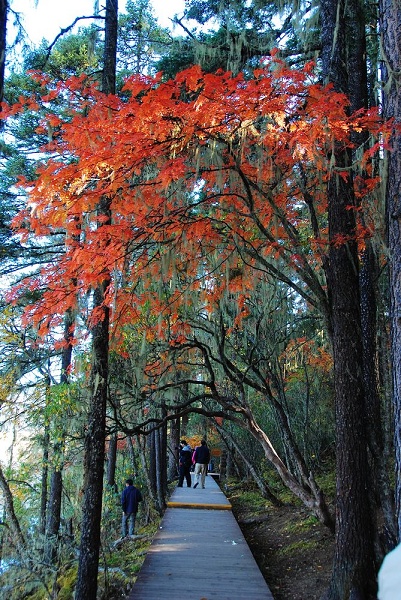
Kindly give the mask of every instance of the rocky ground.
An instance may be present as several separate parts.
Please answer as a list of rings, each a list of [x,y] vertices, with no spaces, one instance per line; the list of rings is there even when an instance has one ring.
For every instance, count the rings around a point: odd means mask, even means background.
[[[253,498],[240,490],[227,493],[233,506],[233,511],[240,525],[245,538],[269,586],[275,600],[320,600],[328,585],[330,578],[334,545],[334,539],[329,530],[308,514],[302,507],[286,504],[280,508],[253,503]]]

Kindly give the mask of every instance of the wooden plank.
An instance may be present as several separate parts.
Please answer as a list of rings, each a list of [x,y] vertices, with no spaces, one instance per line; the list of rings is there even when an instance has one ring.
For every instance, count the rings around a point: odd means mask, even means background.
[[[230,510],[195,508],[167,508],[165,515],[130,594],[129,600],[200,600],[273,600],[271,593],[258,567],[235,519]],[[207,508],[213,499],[219,498],[217,491],[221,494],[219,507],[227,505],[227,500],[220,490],[214,490],[212,484],[207,481],[206,490],[189,488],[178,488],[172,497],[190,502],[194,492],[201,497],[201,505]]]
[[[168,506],[181,507],[194,507],[198,508],[202,507],[207,508],[207,507],[217,509],[221,508],[226,509],[231,509],[231,505],[212,476],[207,476],[205,479],[205,489],[202,489],[199,485],[197,488],[189,487],[176,488],[170,498]],[[193,474],[192,476],[192,487],[195,480]]]
[[[170,501],[166,503],[168,508],[197,508],[217,510],[231,510],[231,505],[225,504],[205,504],[202,502],[174,502]]]

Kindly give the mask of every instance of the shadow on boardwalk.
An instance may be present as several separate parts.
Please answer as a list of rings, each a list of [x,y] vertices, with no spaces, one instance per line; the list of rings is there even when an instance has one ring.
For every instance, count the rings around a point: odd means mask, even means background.
[[[206,480],[206,489],[178,488],[173,493],[159,530],[148,552],[141,570],[129,596],[130,600],[274,600],[232,513],[230,504],[212,477],[208,476]]]

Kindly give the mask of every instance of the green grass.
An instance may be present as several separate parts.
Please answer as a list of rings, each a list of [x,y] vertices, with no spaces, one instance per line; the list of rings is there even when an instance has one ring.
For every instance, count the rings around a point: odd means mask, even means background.
[[[306,541],[300,540],[290,544],[278,550],[277,554],[281,556],[290,556],[295,553],[301,552],[305,552],[311,550],[317,549],[319,545],[317,541]]]
[[[288,533],[303,533],[309,531],[319,523],[318,519],[312,515],[308,517],[297,522],[292,522],[285,526],[284,531]]]

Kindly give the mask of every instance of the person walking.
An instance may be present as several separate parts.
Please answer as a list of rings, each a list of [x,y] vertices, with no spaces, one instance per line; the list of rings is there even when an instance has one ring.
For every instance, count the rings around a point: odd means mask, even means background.
[[[202,439],[201,442],[201,446],[196,447],[194,455],[195,466],[195,470],[194,470],[196,482],[193,487],[196,488],[200,482],[203,489],[205,488],[205,479],[207,472],[208,465],[210,461],[210,451],[206,443],[206,440]]]
[[[139,503],[142,501],[142,495],[139,489],[134,486],[132,479],[126,479],[126,486],[121,495],[121,503],[123,512],[122,521],[122,536],[123,538],[127,537],[127,533],[130,536],[134,535],[136,517],[138,510]]]
[[[188,444],[186,440],[181,440],[179,448],[179,478],[178,487],[183,487],[184,477],[186,480],[188,487],[191,487],[191,469],[192,449]]]

